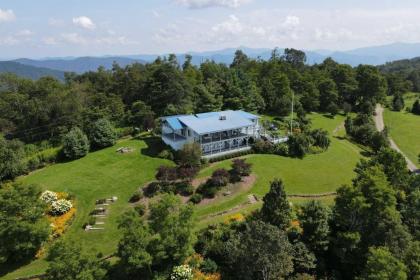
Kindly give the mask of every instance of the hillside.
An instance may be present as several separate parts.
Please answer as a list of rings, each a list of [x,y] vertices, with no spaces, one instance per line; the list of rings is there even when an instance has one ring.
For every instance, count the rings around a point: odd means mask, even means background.
[[[145,61],[141,59],[134,59],[125,57],[121,57],[80,57],[72,59],[56,59],[36,60],[24,58],[15,60],[13,61],[26,65],[38,67],[43,67],[66,72],[70,72],[83,73],[89,71],[95,71],[101,66],[107,69],[111,69],[114,62],[120,65],[121,67],[138,62],[139,63],[145,63]]]
[[[410,59],[414,57],[420,56],[420,44],[412,43],[395,43],[391,44],[352,49],[344,51],[330,50],[304,50],[307,56],[307,64],[311,65],[321,63],[329,56],[339,63],[349,64],[355,66],[362,64],[381,65],[391,61],[406,59]],[[168,52],[158,54],[146,54],[124,55],[111,56],[89,57],[63,58],[45,59],[36,60],[23,58],[13,61],[28,65],[49,68],[64,71],[71,71],[79,73],[96,70],[100,65],[110,70],[114,61],[123,67],[136,62],[143,63],[152,62],[159,56],[167,56]],[[177,53],[178,62],[181,64],[185,61],[185,54],[191,54],[193,65],[198,65],[204,61],[208,60],[212,60],[218,63],[230,64],[233,60],[235,51],[239,48],[251,58],[267,60],[271,57],[272,48],[252,48],[242,46],[235,48],[229,48],[211,51],[194,51],[182,53]],[[278,48],[279,53],[283,52],[285,48]]]
[[[379,67],[383,72],[388,73],[407,73],[411,72],[415,70],[420,70],[420,57],[414,57],[416,58],[399,60],[391,62],[390,62],[380,66]]]
[[[35,80],[45,76],[52,76],[60,80],[64,80],[64,72],[62,71],[50,69],[43,67],[38,67],[27,65],[22,64],[17,62],[9,61],[0,61],[0,73],[13,73],[19,76]]]

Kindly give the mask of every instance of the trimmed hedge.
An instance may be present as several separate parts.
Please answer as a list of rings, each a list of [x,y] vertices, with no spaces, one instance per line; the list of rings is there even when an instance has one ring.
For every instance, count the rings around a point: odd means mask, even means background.
[[[254,152],[251,148],[250,150],[236,152],[229,154],[223,155],[216,157],[211,158],[208,160],[211,164],[212,163],[229,159],[243,156],[251,154],[255,153]]]

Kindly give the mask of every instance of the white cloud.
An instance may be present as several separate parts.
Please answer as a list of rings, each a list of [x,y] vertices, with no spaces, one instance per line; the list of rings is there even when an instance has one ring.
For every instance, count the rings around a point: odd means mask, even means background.
[[[14,10],[7,9],[9,10],[4,10],[0,9],[0,22],[5,22],[12,21],[16,19],[16,17],[13,11]]]
[[[195,9],[214,7],[218,7],[237,8],[251,1],[252,0],[175,0],[176,3],[181,4],[188,7],[188,8]]]
[[[60,19],[53,18],[49,18],[48,21],[48,25],[55,27],[61,27],[65,25],[64,21]]]
[[[212,31],[219,34],[220,35],[236,35],[243,31],[244,28],[242,24],[239,20],[237,16],[233,15],[230,15],[228,20],[225,21],[221,23],[217,24],[212,27]]]
[[[105,45],[128,45],[137,44],[137,42],[127,39],[125,36],[117,35],[113,32],[106,32],[108,33],[96,36],[83,36],[78,33],[62,33],[58,38],[52,37],[44,37],[42,40],[43,44],[50,45],[67,44],[85,46],[97,46],[101,47]]]
[[[32,31],[28,29],[23,29],[25,30],[22,30],[16,33],[18,34],[15,35],[22,37],[29,37],[33,35],[34,35],[34,31],[33,33]]]
[[[72,19],[74,25],[75,25],[82,28],[92,30],[96,27],[92,20],[88,17],[84,16],[80,16]]]
[[[0,45],[4,45],[11,46],[19,44],[20,41],[13,36],[3,36],[5,37],[0,37]]]
[[[292,16],[290,15],[288,16],[287,16],[283,23],[284,28],[285,27],[292,28],[296,27],[300,25],[300,18],[296,16]]]
[[[44,37],[42,40],[42,42],[46,45],[56,45],[58,44],[57,40],[53,37]]]
[[[80,45],[84,45],[88,43],[88,40],[82,36],[77,33],[65,33],[60,35],[63,40],[64,41],[68,43]]]

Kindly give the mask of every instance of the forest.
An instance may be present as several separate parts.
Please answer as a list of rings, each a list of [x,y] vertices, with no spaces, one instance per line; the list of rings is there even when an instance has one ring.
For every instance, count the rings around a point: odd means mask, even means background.
[[[261,208],[246,216],[195,231],[194,208],[191,203],[184,204],[170,191],[148,205],[148,213],[129,211],[120,218],[119,225],[122,235],[112,263],[102,256],[85,251],[80,245],[59,239],[50,247],[47,256],[50,264],[44,277],[50,279],[290,279],[420,279],[420,176],[409,173],[403,156],[389,148],[386,131],[377,132],[371,119],[377,103],[386,104],[391,97],[391,110],[399,111],[404,108],[404,93],[418,90],[417,80],[412,77],[420,70],[389,71],[384,67],[365,65],[353,67],[327,59],[321,64],[307,65],[304,51],[286,49],[282,55],[275,48],[269,60],[250,59],[239,49],[232,63],[228,65],[205,61],[199,67],[192,65],[190,55],[180,66],[175,55],[159,58],[149,64],[134,64],[121,68],[116,63],[110,71],[102,69],[82,74],[66,73],[64,83],[48,76],[35,81],[8,74],[0,74],[0,247],[0,265],[14,265],[32,258],[49,236],[44,215],[46,204],[39,199],[41,191],[38,186],[21,184],[13,179],[54,162],[80,159],[89,152],[112,146],[118,138],[143,132],[159,134],[159,116],[237,109],[286,119],[290,117],[293,99],[295,114],[293,124],[296,128],[288,146],[304,152],[305,138],[315,146],[328,148],[329,140],[323,131],[314,130],[306,135],[307,113],[318,112],[333,118],[338,114],[346,115],[345,127],[348,137],[369,151],[369,156],[358,163],[352,184],[338,187],[334,205],[326,205],[318,201],[308,201],[298,206],[288,201],[281,177],[272,181]],[[179,154],[178,171],[200,166],[200,156],[192,149]],[[232,169],[237,178],[249,173],[253,166],[233,161]],[[159,180],[168,181],[168,169],[159,169]],[[266,147],[259,142],[255,152],[266,153]],[[214,181],[219,182],[228,173],[219,171]],[[420,106],[418,101],[413,104],[412,114],[417,114]]]

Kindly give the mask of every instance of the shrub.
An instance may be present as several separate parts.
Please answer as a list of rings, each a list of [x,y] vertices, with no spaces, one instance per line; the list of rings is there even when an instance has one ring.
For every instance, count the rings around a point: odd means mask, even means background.
[[[199,171],[199,168],[197,167],[193,167],[181,166],[177,168],[177,177],[181,179],[186,179],[191,180],[196,176]]]
[[[48,190],[46,190],[41,194],[40,199],[46,203],[49,204],[54,203],[52,202],[57,201],[58,197],[56,193]]]
[[[194,187],[190,184],[191,183],[187,181],[183,181],[175,184],[176,189],[176,193],[180,194],[184,196],[188,196],[194,193]]]
[[[230,171],[231,177],[230,177],[232,182],[237,182],[241,180],[241,177],[245,176],[249,176],[251,172],[251,164],[244,161],[246,160],[243,159],[234,159],[231,166],[232,168]]]
[[[311,146],[309,149],[308,153],[313,154],[319,154],[325,151],[324,149],[318,146]]]
[[[146,206],[143,204],[139,204],[135,206],[134,209],[140,216],[143,216],[144,215],[146,210]]]
[[[201,202],[203,198],[203,197],[200,193],[196,193],[194,194],[190,197],[189,201],[195,204],[197,204]]]
[[[278,143],[274,145],[273,149],[273,153],[277,155],[286,156],[288,156],[289,152],[289,148],[287,144],[288,143]]]
[[[206,183],[200,185],[197,189],[197,193],[201,194],[205,197],[210,198],[214,198],[220,188],[216,186],[212,186],[209,182],[208,180]]]
[[[179,266],[175,266],[171,275],[171,280],[192,280],[193,278],[193,272],[191,268],[187,265],[181,265]]]
[[[168,149],[165,149],[161,151],[157,156],[159,158],[165,159],[173,161],[174,159],[174,155],[172,151]]]
[[[35,170],[41,167],[41,163],[38,157],[37,156],[33,156],[35,157],[32,157],[28,160],[27,165],[28,170],[31,171]]]
[[[201,270],[202,271],[206,273],[213,273],[217,272],[218,267],[215,261],[211,260],[213,259],[206,258],[202,263],[200,268]]]
[[[311,132],[311,136],[314,141],[314,145],[319,147],[323,149],[327,149],[329,146],[331,141],[328,136],[328,132],[326,130],[320,129],[316,129],[312,131]]]
[[[23,147],[23,143],[17,140],[5,140],[0,132],[0,181],[7,179],[13,179],[18,176],[24,174],[26,167],[24,160],[25,153]]]
[[[160,166],[156,175],[156,179],[166,182],[168,181],[172,181],[177,179],[177,168],[175,167],[164,166]]]
[[[411,111],[413,114],[420,115],[420,101],[418,98],[413,104]]]
[[[189,143],[184,145],[182,149],[178,152],[178,160],[180,165],[183,166],[196,167],[200,166],[201,162],[202,153],[201,146],[197,143]]]
[[[387,137],[385,133],[383,132],[375,132],[371,137],[370,144],[372,148],[375,152],[378,152],[381,148],[389,146],[389,142]]]
[[[291,135],[288,140],[289,154],[296,157],[302,158],[309,152],[309,148],[311,145],[313,140],[311,136],[304,134],[306,133],[298,133],[300,134]]]
[[[64,136],[63,143],[63,151],[65,156],[70,159],[75,159],[83,157],[88,153],[89,149],[89,142],[87,137],[79,128],[75,127],[74,127]]]
[[[103,148],[111,146],[115,144],[117,138],[117,134],[114,127],[113,126],[107,119],[98,119],[92,126],[92,127],[89,132],[89,137],[91,145],[95,148]]]
[[[165,193],[169,193],[176,194],[176,188],[175,184],[167,182],[165,182],[161,184],[161,192]]]
[[[147,187],[144,188],[144,195],[149,198],[154,196],[156,194],[161,190],[161,184],[158,182],[150,182]]]
[[[63,214],[67,212],[73,207],[72,203],[68,200],[64,199],[60,199],[56,201],[54,201],[52,202],[50,211],[52,215],[54,215],[58,216]]]
[[[274,150],[273,148],[273,144],[270,142],[259,139],[254,143],[252,147],[255,152],[261,154],[272,154]]]
[[[214,171],[209,181],[209,185],[210,184],[213,186],[219,187],[226,186],[230,180],[230,175],[228,171],[224,169],[218,169]]]
[[[134,193],[129,200],[130,203],[138,202],[139,200],[143,198],[144,195],[142,190],[138,190],[134,192]]]

